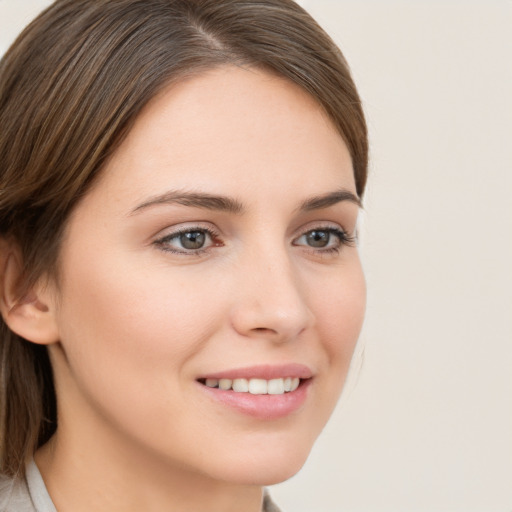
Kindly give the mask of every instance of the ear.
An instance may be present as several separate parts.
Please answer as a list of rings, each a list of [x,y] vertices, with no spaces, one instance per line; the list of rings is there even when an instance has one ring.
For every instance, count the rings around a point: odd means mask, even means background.
[[[5,322],[12,331],[28,341],[38,344],[48,345],[59,341],[59,336],[56,318],[55,295],[48,284],[41,280],[31,289],[26,292],[23,296],[19,297],[19,285],[22,275],[22,266],[19,251],[2,241],[0,245],[0,311]]]

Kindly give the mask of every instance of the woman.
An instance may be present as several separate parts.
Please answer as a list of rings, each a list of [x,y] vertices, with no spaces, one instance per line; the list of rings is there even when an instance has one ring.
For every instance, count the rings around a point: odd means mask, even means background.
[[[366,289],[355,242],[356,223],[367,173],[367,136],[360,100],[341,52],[302,8],[287,0],[58,0],[34,21],[7,52],[0,66],[1,256],[1,431],[4,510],[113,511],[243,511],[276,510],[262,487],[288,479],[300,469],[339,397],[363,319]]]

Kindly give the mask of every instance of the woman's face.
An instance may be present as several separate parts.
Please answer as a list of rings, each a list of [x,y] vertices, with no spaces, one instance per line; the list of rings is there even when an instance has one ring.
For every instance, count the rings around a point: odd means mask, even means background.
[[[344,141],[318,105],[297,86],[262,71],[223,67],[174,85],[150,103],[107,165],[100,180],[78,205],[70,219],[62,246],[56,320],[61,341],[51,349],[60,407],[59,437],[97,447],[109,441],[173,467],[225,481],[260,484],[274,483],[290,477],[301,467],[339,397],[362,323],[365,304],[365,283],[354,238],[358,209],[351,159]]]

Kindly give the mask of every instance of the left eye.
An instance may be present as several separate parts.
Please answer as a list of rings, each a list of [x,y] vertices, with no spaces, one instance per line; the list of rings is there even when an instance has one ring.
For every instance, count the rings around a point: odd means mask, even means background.
[[[212,235],[207,229],[189,229],[170,234],[158,240],[156,244],[160,245],[163,249],[173,252],[179,252],[198,251],[203,250],[212,245],[213,245]]]
[[[316,249],[339,249],[340,246],[349,243],[349,238],[344,231],[334,228],[324,228],[320,229],[314,229],[305,233],[295,240],[294,245],[304,245]]]

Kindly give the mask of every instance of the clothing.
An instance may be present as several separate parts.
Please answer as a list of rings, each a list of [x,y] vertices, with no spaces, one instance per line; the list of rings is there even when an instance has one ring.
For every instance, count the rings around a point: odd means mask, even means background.
[[[26,479],[0,479],[0,512],[57,512],[55,507],[48,493],[41,475],[34,461],[32,460],[27,464],[26,475]],[[274,504],[265,490],[262,512],[280,512],[280,509]]]
[[[27,465],[25,479],[6,479],[0,480],[0,512],[57,512],[55,507],[48,493],[41,475],[34,461],[32,459]]]
[[[266,489],[265,490],[264,495],[262,512],[282,512],[272,500]]]

